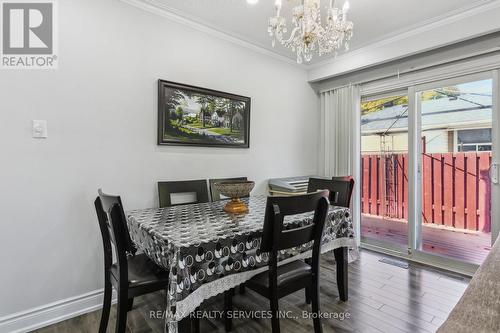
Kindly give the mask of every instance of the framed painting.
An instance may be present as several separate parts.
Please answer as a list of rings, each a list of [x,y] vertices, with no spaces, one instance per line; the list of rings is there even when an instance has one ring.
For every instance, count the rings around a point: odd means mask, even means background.
[[[158,87],[158,145],[177,145],[211,147],[244,148],[249,148],[250,128],[250,116],[251,98],[242,96],[168,81],[158,80]]]

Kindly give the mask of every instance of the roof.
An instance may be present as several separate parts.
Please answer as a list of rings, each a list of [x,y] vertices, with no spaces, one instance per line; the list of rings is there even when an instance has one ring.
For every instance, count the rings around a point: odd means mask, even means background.
[[[475,94],[462,94],[455,98],[444,98],[428,100],[422,102],[422,125],[423,129],[441,128],[447,128],[451,129],[463,127],[468,124],[489,124],[492,120],[492,97],[487,95]],[[366,115],[361,115],[361,129],[362,133],[370,132],[374,133],[395,132],[408,129],[408,105],[395,105],[376,112],[372,112]]]

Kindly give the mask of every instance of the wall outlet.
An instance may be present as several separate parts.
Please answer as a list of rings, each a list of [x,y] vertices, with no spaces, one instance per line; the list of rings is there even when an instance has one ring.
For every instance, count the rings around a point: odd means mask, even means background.
[[[45,120],[33,120],[32,132],[33,138],[47,138],[47,121]]]

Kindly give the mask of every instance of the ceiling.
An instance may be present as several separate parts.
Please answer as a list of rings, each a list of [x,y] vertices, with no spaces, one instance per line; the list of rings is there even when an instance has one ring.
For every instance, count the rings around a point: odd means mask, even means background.
[[[485,3],[492,2],[490,0],[378,0],[350,0],[351,9],[348,18],[354,22],[354,36],[350,44],[350,49],[354,50],[417,28],[451,15],[466,11]],[[269,17],[275,14],[274,9],[274,0],[259,0],[257,4],[251,5],[245,0],[142,0],[176,15],[206,26],[273,52],[293,60],[295,56],[292,51],[278,45],[273,49],[271,45],[271,40],[267,32],[267,22]],[[299,0],[284,0],[283,5],[283,13],[289,22],[291,7],[299,2]],[[315,63],[327,60],[332,57],[327,55],[322,57],[316,55],[310,63]],[[337,6],[342,7],[343,0],[337,0]],[[327,5],[327,0],[322,0],[322,6]]]

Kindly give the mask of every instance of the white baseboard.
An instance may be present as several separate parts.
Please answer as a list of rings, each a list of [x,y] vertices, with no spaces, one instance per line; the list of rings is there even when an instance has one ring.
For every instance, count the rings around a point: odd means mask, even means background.
[[[0,333],[22,333],[27,332],[44,327],[100,309],[103,301],[103,288],[84,294],[48,304],[25,311],[6,316],[0,318]],[[113,291],[113,303],[116,303],[116,296]]]

